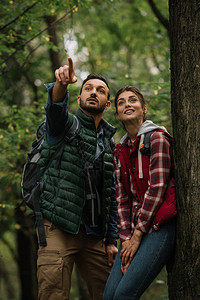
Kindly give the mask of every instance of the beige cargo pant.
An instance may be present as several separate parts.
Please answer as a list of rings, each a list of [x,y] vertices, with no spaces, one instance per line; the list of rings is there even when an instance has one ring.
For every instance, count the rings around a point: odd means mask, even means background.
[[[103,293],[106,282],[110,272],[110,268],[107,262],[107,257],[104,243],[102,246],[102,240],[97,237],[86,236],[82,227],[77,235],[69,234],[60,230],[50,222],[48,220],[44,220],[44,224],[47,243],[47,247],[39,247],[37,265],[38,289],[38,300],[69,300],[70,289],[71,285],[71,276],[74,263],[76,264],[82,277],[86,283],[92,300],[102,300]]]

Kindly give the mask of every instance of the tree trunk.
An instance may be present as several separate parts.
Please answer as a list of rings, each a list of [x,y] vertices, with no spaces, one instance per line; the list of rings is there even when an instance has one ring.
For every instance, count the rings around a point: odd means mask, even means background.
[[[4,262],[2,257],[0,255],[0,281],[3,280],[3,283],[5,287],[6,295],[7,293],[7,298],[10,300],[14,300],[15,298],[15,293],[13,283],[10,278],[10,275],[8,271],[7,272],[6,264]]]
[[[21,296],[20,300],[37,300],[37,292],[36,269],[37,246],[36,237],[34,231],[34,221],[29,214],[27,217],[19,208],[16,213],[16,222],[20,225],[20,229],[17,232],[18,264],[19,272],[21,287]]]
[[[169,300],[177,300],[195,300],[200,299],[200,204],[200,146],[200,47],[200,2],[196,0],[169,0],[170,19],[171,41],[171,86],[172,108],[172,116],[174,135],[174,143],[177,197],[178,214],[177,219],[177,231],[175,255],[173,266],[169,273]]]
[[[58,48],[58,37],[56,29],[55,20],[56,22],[56,17],[54,16],[45,16],[44,18],[48,27],[48,33],[50,37],[50,41]],[[51,63],[52,74],[54,74],[55,70],[61,66],[60,58],[59,53],[60,52],[55,52],[51,47],[49,50],[49,55]]]

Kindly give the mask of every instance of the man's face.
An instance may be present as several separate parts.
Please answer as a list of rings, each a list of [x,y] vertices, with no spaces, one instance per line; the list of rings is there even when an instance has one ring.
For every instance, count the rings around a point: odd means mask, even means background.
[[[110,101],[108,101],[108,96],[109,90],[106,84],[102,80],[96,79],[89,79],[83,86],[81,95],[78,98],[78,102],[82,110],[91,115],[98,115],[103,113],[104,109],[107,109],[110,105]]]

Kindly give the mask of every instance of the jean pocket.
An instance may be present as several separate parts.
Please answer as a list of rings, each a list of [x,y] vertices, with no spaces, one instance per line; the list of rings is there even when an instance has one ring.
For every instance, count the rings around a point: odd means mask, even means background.
[[[62,289],[63,285],[63,260],[61,256],[60,258],[59,252],[55,250],[47,251],[49,250],[38,251],[37,270],[38,282],[40,290],[61,289]]]

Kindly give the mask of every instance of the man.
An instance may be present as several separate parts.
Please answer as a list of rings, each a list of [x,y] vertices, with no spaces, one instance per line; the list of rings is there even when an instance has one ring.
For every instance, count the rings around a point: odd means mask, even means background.
[[[101,300],[105,284],[115,257],[117,253],[116,242],[117,235],[115,195],[113,185],[113,155],[111,147],[111,139],[115,132],[115,128],[102,119],[103,110],[110,108],[108,84],[104,78],[95,74],[90,74],[83,82],[78,100],[79,109],[76,115],[81,125],[80,137],[76,136],[70,143],[66,143],[64,147],[61,160],[55,158],[50,166],[43,176],[44,188],[40,198],[40,206],[44,219],[44,223],[47,245],[46,247],[39,247],[38,254],[38,274],[39,300],[69,300],[72,268],[75,263],[87,285],[92,300]],[[42,173],[47,163],[49,158],[64,138],[72,123],[73,117],[68,111],[68,97],[67,86],[77,81],[74,70],[72,58],[68,58],[68,65],[55,70],[56,83],[48,85],[49,98],[46,107],[47,133],[40,159]]]

